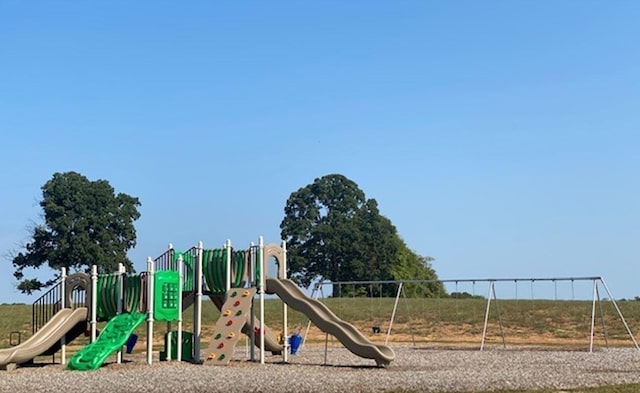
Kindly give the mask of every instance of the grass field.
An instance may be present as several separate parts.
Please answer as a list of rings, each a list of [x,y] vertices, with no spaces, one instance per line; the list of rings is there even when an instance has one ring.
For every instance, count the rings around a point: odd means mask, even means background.
[[[486,338],[488,344],[503,344],[503,340],[508,345],[536,345],[587,348],[590,340],[592,301],[516,300],[499,300],[492,303],[489,314]],[[388,342],[395,343],[412,343],[424,345],[476,346],[481,342],[487,302],[482,299],[423,299],[407,298],[399,301]],[[322,301],[341,318],[352,323],[374,341],[384,341],[389,326],[394,303],[394,298],[327,298]],[[604,301],[596,305],[594,339],[594,346],[633,346],[632,342],[612,302]],[[0,348],[8,347],[10,332],[21,332],[23,341],[31,334],[31,306],[20,304],[2,304],[0,308]],[[637,335],[640,331],[640,301],[619,301],[618,305],[631,331]],[[282,332],[282,302],[278,299],[266,299],[265,304],[265,322],[275,332]],[[219,315],[212,302],[203,302],[203,337],[206,341]],[[306,332],[308,320],[304,315],[289,309],[289,331]],[[309,332],[308,341],[324,340],[324,334],[312,327]],[[192,322],[192,308],[182,314],[186,330],[190,329]],[[166,329],[166,325],[157,326],[158,341]],[[381,332],[374,335],[373,327],[379,327]]]

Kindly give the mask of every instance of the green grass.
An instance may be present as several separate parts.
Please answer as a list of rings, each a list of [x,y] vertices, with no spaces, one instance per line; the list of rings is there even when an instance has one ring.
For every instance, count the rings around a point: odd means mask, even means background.
[[[502,342],[500,324],[507,344],[537,344],[573,346],[583,347],[589,343],[592,301],[514,300],[499,300],[491,304],[487,334],[487,342]],[[452,334],[456,342],[480,343],[487,302],[482,299],[424,299],[408,298],[400,300],[392,328],[391,342],[407,342],[413,340],[418,343],[450,343]],[[341,318],[352,323],[368,335],[374,325],[380,327],[383,334],[376,337],[382,340],[388,328],[394,303],[394,298],[328,298],[321,300]],[[595,345],[600,346],[608,345],[631,346],[632,342],[612,303],[608,301],[601,301],[601,307],[596,307],[595,334]],[[22,332],[24,340],[31,333],[31,305],[3,304],[0,308],[0,348],[9,346],[9,333],[16,331]],[[282,331],[282,302],[278,299],[266,299],[265,304],[265,323],[276,332]],[[640,301],[620,301],[618,304],[633,334],[640,333]],[[209,301],[203,303],[203,339],[208,340],[206,334],[214,325],[220,313]],[[305,331],[308,320],[303,314],[289,310],[289,331]],[[186,329],[190,329],[192,322],[192,308],[182,313]],[[158,323],[155,330],[161,336],[166,329],[166,324]],[[144,329],[140,327],[140,333],[144,333]],[[607,343],[604,335],[606,329]]]

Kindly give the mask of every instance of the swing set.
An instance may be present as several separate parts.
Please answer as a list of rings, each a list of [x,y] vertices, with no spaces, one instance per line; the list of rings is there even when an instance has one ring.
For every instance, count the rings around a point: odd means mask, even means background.
[[[441,323],[443,315],[449,315],[455,311],[455,318],[458,324],[482,324],[479,346],[480,351],[486,350],[490,328],[497,326],[502,348],[507,349],[507,332],[505,316],[510,313],[526,314],[525,320],[532,324],[554,323],[541,320],[538,310],[533,309],[541,302],[564,300],[576,301],[575,285],[591,287],[590,295],[584,295],[582,291],[581,303],[576,302],[576,307],[590,300],[590,314],[586,310],[578,311],[580,320],[588,320],[588,348],[588,352],[593,352],[598,329],[601,331],[605,347],[609,347],[611,334],[607,329],[603,304],[609,303],[613,308],[614,317],[620,321],[624,330],[619,336],[627,335],[636,350],[640,351],[639,346],[619,306],[602,277],[589,277],[517,278],[430,280],[347,281],[337,282],[322,281],[315,284],[312,294],[313,299],[325,298],[323,287],[338,287],[337,291],[339,298],[346,294],[350,299],[363,298],[365,291],[368,299],[370,331],[375,335],[386,330],[384,344],[387,345],[392,338],[394,323],[401,311],[399,303],[402,298],[406,323],[412,346],[416,348],[420,333],[414,328],[412,314],[416,312],[416,302],[421,303],[423,310],[422,315],[427,314],[432,323]],[[441,283],[451,290],[451,295],[428,299],[416,289],[432,283]],[[383,299],[382,285],[395,285],[395,295],[392,308],[389,314],[390,295]],[[528,284],[530,288],[530,299],[522,298],[520,292],[521,284]],[[552,289],[548,288],[536,297],[534,288],[551,283]],[[477,285],[483,286],[487,291],[485,296],[477,294]],[[567,283],[570,287],[570,295],[559,296],[559,291],[567,291]],[[471,293],[460,291],[460,287],[471,285]],[[303,339],[303,346],[307,338],[311,323],[308,323]],[[473,311],[459,309],[464,305],[473,307]],[[428,304],[432,305],[430,312],[425,313],[424,307]],[[407,296],[407,288],[413,288],[413,296]],[[503,297],[498,297],[496,287],[501,288]],[[468,316],[474,312],[478,319],[470,320]],[[523,309],[522,303],[530,304],[530,310]],[[457,301],[464,298],[475,299],[470,302]],[[508,306],[506,310],[501,310],[500,304]],[[387,312],[387,317],[381,318],[383,312]],[[358,305],[363,308],[364,300]],[[546,327],[553,331],[553,326]],[[514,287],[509,288],[510,282]]]

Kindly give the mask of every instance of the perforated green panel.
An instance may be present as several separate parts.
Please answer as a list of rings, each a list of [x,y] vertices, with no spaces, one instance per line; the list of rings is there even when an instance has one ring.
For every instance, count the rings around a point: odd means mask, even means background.
[[[178,308],[179,302],[178,300],[181,295],[179,292],[179,273],[172,271],[161,271],[155,273],[154,290],[154,319],[158,321],[175,321],[178,319],[180,310]]]

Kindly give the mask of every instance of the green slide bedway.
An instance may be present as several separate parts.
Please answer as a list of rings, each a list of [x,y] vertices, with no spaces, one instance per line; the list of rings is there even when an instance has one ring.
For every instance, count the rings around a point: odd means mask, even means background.
[[[108,356],[122,349],[131,334],[146,318],[145,314],[135,312],[117,315],[108,322],[96,340],[83,348],[72,357],[67,368],[71,370],[96,370],[102,365]]]

